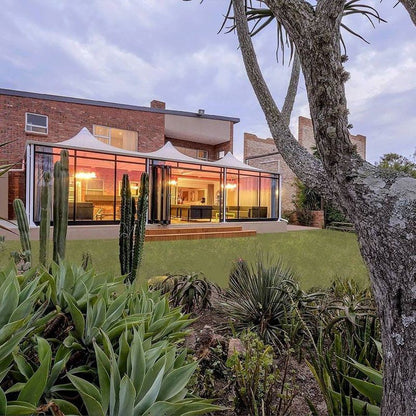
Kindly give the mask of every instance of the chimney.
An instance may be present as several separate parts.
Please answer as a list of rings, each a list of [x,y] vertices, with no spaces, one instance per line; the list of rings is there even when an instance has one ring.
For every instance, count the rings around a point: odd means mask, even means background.
[[[150,104],[151,108],[160,109],[165,109],[166,107],[166,106],[165,102],[160,101],[156,100],[152,100]]]

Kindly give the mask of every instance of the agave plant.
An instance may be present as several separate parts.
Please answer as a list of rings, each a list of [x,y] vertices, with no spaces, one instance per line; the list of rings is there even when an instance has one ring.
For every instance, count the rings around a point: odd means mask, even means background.
[[[256,333],[265,341],[276,346],[281,346],[285,335],[284,327],[296,304],[300,291],[292,272],[279,260],[275,262],[265,261],[261,258],[251,265],[243,260],[237,261],[230,275],[229,289],[226,293],[222,304],[224,311],[233,321],[234,327],[238,330],[248,329]]]
[[[189,313],[193,311],[206,309],[211,307],[211,298],[214,291],[218,291],[218,287],[213,283],[207,280],[205,276],[201,273],[186,273],[184,274],[172,274],[167,276],[162,282],[157,285],[157,289],[161,291],[162,294],[168,293],[170,301],[174,307],[181,306],[185,313]]]
[[[81,266],[67,262],[61,262],[58,264],[52,263],[50,272],[44,270],[41,276],[41,281],[48,284],[46,293],[52,304],[63,310],[67,309],[68,305],[65,295],[70,295],[74,300],[77,306],[81,311],[85,311],[88,301],[92,298],[97,297],[102,288],[116,288],[123,283],[122,277],[115,277],[108,274],[98,274],[91,268],[85,269]]]
[[[6,269],[0,272],[0,379],[4,371],[6,371],[12,359],[12,353],[17,346],[29,333],[45,324],[56,312],[52,312],[43,317],[46,304],[39,303],[45,285],[39,284],[40,278],[35,276],[33,271],[26,272],[24,275],[18,275],[14,266],[10,265]]]
[[[122,294],[114,298],[108,292],[108,288],[104,288],[99,292],[98,296],[87,301],[87,309],[84,315],[78,307],[75,298],[66,292],[64,294],[73,323],[74,329],[69,337],[63,342],[68,346],[80,341],[83,346],[89,346],[96,340],[101,338],[101,334],[105,333],[108,338],[112,340],[117,337],[126,329],[138,326],[144,319],[143,314],[125,314],[126,303],[127,299],[127,293]]]
[[[145,332],[145,339],[150,338],[154,341],[158,341],[164,339],[171,341],[183,340],[184,336],[187,334],[186,329],[193,321],[189,316],[183,313],[180,307],[172,308],[165,296],[161,296],[158,292],[154,292],[142,289],[137,294],[132,287],[127,303],[129,314],[142,314],[146,317],[143,323]]]
[[[56,408],[67,414],[80,414],[77,408],[73,404],[66,400],[60,398],[60,392],[76,392],[76,390],[72,385],[68,384],[68,380],[63,384],[59,384],[59,379],[62,383],[62,374],[71,355],[71,351],[62,345],[58,348],[54,358],[51,346],[48,341],[40,337],[36,337],[37,362],[35,368],[25,353],[19,350],[13,353],[14,362],[18,371],[13,373],[16,381],[10,388],[5,391],[0,390],[0,395],[3,399],[2,407],[3,411],[0,410],[0,414],[11,414],[20,415],[36,413],[40,413],[44,407],[53,402]]]
[[[98,386],[80,377],[73,375],[67,375],[81,395],[88,415],[103,416],[109,414],[114,416],[167,415],[198,415],[222,409],[206,400],[187,396],[186,386],[197,365],[197,361],[186,365],[184,352],[178,354],[176,348],[165,343],[152,344],[151,339],[145,340],[143,327],[138,327],[132,334],[125,330],[121,336],[119,342],[119,352],[114,351],[112,344],[109,338],[103,333],[104,349],[94,343],[94,349],[97,363],[98,381]]]

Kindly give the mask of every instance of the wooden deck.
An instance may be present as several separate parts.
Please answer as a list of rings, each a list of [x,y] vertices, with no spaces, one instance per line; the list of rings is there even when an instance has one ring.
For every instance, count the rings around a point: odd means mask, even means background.
[[[256,236],[256,230],[243,230],[241,226],[224,226],[219,225],[215,226],[186,227],[158,228],[151,228],[146,230],[145,242],[158,241],[185,240],[207,239],[212,238],[226,238],[247,237]]]

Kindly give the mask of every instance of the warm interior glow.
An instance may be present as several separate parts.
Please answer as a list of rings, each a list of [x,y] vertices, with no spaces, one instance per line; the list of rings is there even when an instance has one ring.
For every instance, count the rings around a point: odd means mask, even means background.
[[[78,179],[82,179],[86,180],[89,179],[93,179],[97,177],[95,172],[77,172],[75,176]]]
[[[177,185],[177,181],[175,180],[170,180],[169,182],[169,186],[170,185],[176,186]]]

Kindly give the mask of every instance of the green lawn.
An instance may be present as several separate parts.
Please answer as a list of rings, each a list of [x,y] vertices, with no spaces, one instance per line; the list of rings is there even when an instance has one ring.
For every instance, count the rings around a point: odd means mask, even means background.
[[[360,255],[355,234],[324,230],[313,230],[284,233],[260,234],[255,237],[224,239],[190,240],[167,242],[153,242],[145,244],[144,259],[139,274],[141,280],[171,272],[181,272],[185,271],[202,272],[211,280],[223,286],[227,285],[229,272],[233,262],[239,258],[252,261],[258,254],[263,252],[270,256],[281,257],[287,265],[292,268],[304,289],[316,286],[326,287],[335,276],[344,277],[352,277],[363,282],[367,281],[368,273]],[[83,252],[88,251],[92,254],[93,264],[97,271],[115,273],[119,272],[117,240],[67,241],[67,259],[80,263]],[[18,241],[6,241],[0,252],[0,267],[9,261],[9,252],[18,249],[19,245]],[[34,255],[37,259],[38,242],[33,242]]]

